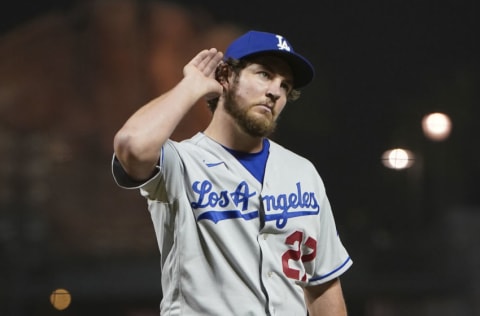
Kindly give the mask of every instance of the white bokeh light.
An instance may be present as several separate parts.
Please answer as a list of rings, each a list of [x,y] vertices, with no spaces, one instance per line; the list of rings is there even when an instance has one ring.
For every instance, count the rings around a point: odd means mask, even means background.
[[[411,167],[414,161],[414,156],[412,152],[408,150],[400,148],[394,148],[396,149],[391,149],[384,152],[382,156],[382,162],[387,168],[399,170]]]
[[[446,139],[450,135],[451,129],[452,124],[450,119],[447,115],[442,113],[437,112],[425,115],[422,121],[422,128],[425,135],[428,138],[435,141],[441,141]]]

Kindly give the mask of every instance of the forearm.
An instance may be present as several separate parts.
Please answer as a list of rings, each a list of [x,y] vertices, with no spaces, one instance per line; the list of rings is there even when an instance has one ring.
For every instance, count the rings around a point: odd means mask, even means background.
[[[305,289],[305,298],[309,313],[309,316],[347,316],[347,310],[341,287],[340,281],[337,279],[324,285],[309,287]]]
[[[120,130],[116,134],[114,140],[114,150],[117,157],[129,175],[137,179],[143,179],[149,176],[158,160],[161,147],[171,135],[179,123],[185,115],[191,108],[203,95],[196,93],[192,86],[189,86],[189,82],[188,78],[184,78],[171,90],[146,104],[131,116]]]

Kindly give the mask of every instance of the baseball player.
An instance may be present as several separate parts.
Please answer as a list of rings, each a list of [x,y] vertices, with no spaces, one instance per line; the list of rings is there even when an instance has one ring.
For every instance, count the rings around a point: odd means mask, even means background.
[[[213,48],[199,52],[183,69],[184,76],[175,87],[142,107],[127,120],[114,139],[113,175],[118,185],[125,188],[137,188],[147,200],[161,255],[163,297],[160,306],[160,315],[284,315],[339,316],[347,313],[339,277],[353,264],[338,235],[333,215],[322,180],[312,163],[268,138],[274,130],[279,116],[287,103],[299,97],[299,89],[312,81],[315,71],[307,59],[295,52],[284,36],[251,30],[231,43],[224,54]],[[180,120],[200,99],[206,99],[212,112],[212,118],[207,128],[190,139],[179,142],[169,139]]]

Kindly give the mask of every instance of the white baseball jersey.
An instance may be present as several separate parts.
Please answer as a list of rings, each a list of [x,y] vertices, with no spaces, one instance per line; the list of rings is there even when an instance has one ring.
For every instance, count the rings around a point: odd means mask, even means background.
[[[258,181],[242,164],[220,145],[201,132],[190,139],[182,142],[167,141],[163,147],[157,173],[145,183],[135,185],[126,181],[124,172],[116,159],[113,160],[113,172],[118,185],[128,188],[140,188],[141,193],[147,200],[158,242],[161,258],[163,298],[161,304],[161,315],[282,315],[287,316],[307,314],[303,292],[305,286],[321,284],[341,275],[351,266],[352,262],[338,235],[331,209],[322,180],[311,162],[271,141],[263,185]]]

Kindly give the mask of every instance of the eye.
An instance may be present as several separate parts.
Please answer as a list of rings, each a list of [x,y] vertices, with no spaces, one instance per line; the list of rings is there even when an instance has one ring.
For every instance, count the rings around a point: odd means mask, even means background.
[[[262,77],[266,78],[270,78],[271,77],[270,73],[269,73],[266,71],[259,71],[258,74]]]

